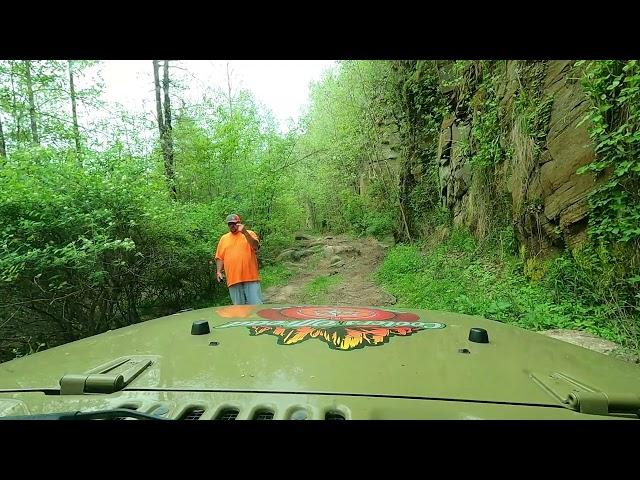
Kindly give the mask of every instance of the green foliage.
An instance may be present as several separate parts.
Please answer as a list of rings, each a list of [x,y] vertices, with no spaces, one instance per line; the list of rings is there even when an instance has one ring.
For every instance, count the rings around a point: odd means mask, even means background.
[[[618,330],[628,338],[634,339],[636,349],[639,341],[638,324],[640,317],[640,295],[638,287],[640,276],[640,65],[637,60],[577,62],[576,67],[583,68],[582,84],[591,101],[592,107],[583,121],[589,121],[589,133],[595,145],[596,159],[577,171],[581,174],[591,173],[598,185],[589,195],[589,233],[592,243],[583,249],[574,251],[571,261],[567,260],[562,274],[555,273],[553,277],[580,295],[605,304],[609,310],[607,315],[614,320]]]
[[[425,157],[429,157],[434,153],[435,145],[431,140],[437,138],[443,116],[447,110],[445,100],[440,92],[438,68],[433,61],[397,62],[395,70],[400,74],[400,79],[404,79],[402,86],[402,102],[395,101],[390,107],[395,109],[395,115],[401,118],[400,127],[404,137],[409,138],[419,131],[428,141],[424,143],[417,143],[407,147],[412,148],[425,147],[429,150],[419,153]]]
[[[499,182],[499,165],[509,155],[519,156],[522,193],[547,134],[552,98],[542,96],[544,62],[518,62],[513,106],[523,144],[508,147],[499,97],[503,62],[344,61],[312,87],[309,108],[298,129],[280,134],[272,115],[246,91],[215,96],[208,93],[198,102],[183,102],[178,81],[172,94],[177,198],[172,201],[167,192],[159,146],[148,140],[158,127],[145,117],[115,106],[109,119],[92,123],[80,114],[81,156],[76,153],[71,119],[67,61],[31,61],[31,70],[39,144],[33,146],[25,61],[0,61],[0,109],[8,158],[0,160],[0,348],[3,356],[19,355],[188,307],[229,303],[227,288],[213,280],[214,267],[207,265],[223,232],[225,215],[236,211],[263,240],[259,255],[263,288],[286,282],[293,272],[274,262],[279,252],[293,245],[293,232],[305,229],[404,239],[425,238],[436,244],[425,257],[415,245],[393,247],[377,276],[406,305],[484,315],[531,328],[574,327],[637,344],[640,287],[640,70],[637,61],[586,62],[583,83],[593,105],[588,118],[598,158],[580,171],[593,174],[599,184],[591,197],[590,231],[594,244],[547,261],[514,258],[518,246],[510,216],[510,201]],[[436,153],[443,117],[452,110],[472,128],[468,143],[457,146],[475,169],[468,197],[476,239],[463,230],[443,228],[451,223],[451,211],[441,206]],[[86,81],[96,63],[78,60],[74,65],[79,113],[100,107],[100,81]],[[304,291],[311,302],[319,303],[341,279],[333,276],[316,279]],[[538,212],[540,204],[524,204],[525,212]]]
[[[518,79],[519,87],[515,95],[514,109],[517,119],[513,120],[521,122],[523,133],[533,139],[537,148],[541,148],[548,132],[551,110],[553,103],[553,96],[548,95],[543,98],[543,85],[546,72],[546,62],[532,61],[522,61],[517,63],[515,73]]]
[[[178,196],[180,200],[211,203],[218,205],[221,212],[232,211],[239,213],[261,237],[268,258],[290,242],[285,232],[302,226],[304,212],[297,202],[290,166],[297,137],[295,133],[284,136],[279,134],[267,111],[262,111],[250,95],[241,92],[235,100],[232,113],[211,100],[206,100],[200,109],[190,117],[183,113],[176,123],[176,172],[178,179]]]
[[[448,209],[444,209],[440,207],[439,186],[439,182],[435,168],[431,168],[428,176],[418,181],[408,195],[408,204],[412,217],[413,223],[422,234],[426,234],[438,225],[449,224],[450,216]]]
[[[523,117],[524,133],[530,136],[537,142],[536,145],[538,145],[545,139],[548,132],[551,110],[553,103],[553,96],[548,96],[543,100],[533,99],[526,93],[522,93],[517,97],[516,104],[516,109],[520,110]]]
[[[330,288],[338,284],[342,281],[342,275],[334,275],[332,276],[322,276],[314,278],[310,283],[306,285],[303,292],[306,302],[313,304],[322,304],[328,293]]]
[[[177,199],[169,198],[159,146],[147,147],[149,127],[155,133],[157,126],[118,107],[98,132],[83,129],[82,156],[76,153],[70,119],[56,125],[44,104],[62,111],[68,111],[68,62],[31,62],[40,145],[31,145],[24,62],[0,62],[0,112],[12,120],[4,124],[9,150],[0,170],[0,308],[0,357],[33,351],[32,344],[51,346],[190,307],[229,303],[227,288],[214,280],[215,267],[208,265],[220,236],[227,231],[224,219],[229,212],[239,212],[247,226],[258,233],[262,242],[259,257],[266,283],[283,281],[289,273],[269,265],[281,250],[293,244],[293,234],[304,222],[304,212],[294,180],[298,132],[279,133],[272,115],[243,90],[222,100],[205,95],[201,103],[178,109],[173,122]],[[95,101],[97,82],[91,87],[76,85],[78,104]],[[74,62],[74,73],[78,81],[92,62]]]
[[[509,255],[513,256],[517,255],[519,243],[513,225],[503,225],[497,232],[495,236],[495,246],[502,256]]]
[[[213,282],[207,263],[215,248],[215,242],[225,226],[219,222],[220,214],[203,205],[175,204],[169,200],[164,190],[155,188],[160,182],[133,162],[112,165],[108,171],[97,167],[92,171],[83,170],[75,161],[45,161],[43,157],[28,158],[15,155],[0,172],[0,295],[3,299],[0,313],[17,323],[29,317],[43,323],[42,334],[52,337],[51,343],[74,339],[141,320],[150,306],[172,310],[182,308],[200,295],[214,295],[221,288]]]
[[[393,232],[395,225],[395,220],[390,209],[381,208],[375,204],[379,194],[376,191],[376,187],[380,183],[372,183],[370,193],[364,196],[357,195],[345,190],[342,193],[343,217],[345,224],[344,231],[349,231],[357,235],[371,235],[379,238],[383,238]]]
[[[483,82],[478,94],[482,96],[482,101],[478,102],[473,121],[471,131],[472,144],[471,145],[472,154],[470,160],[472,166],[481,168],[494,166],[504,160],[504,153],[500,143],[501,136],[502,134],[498,111],[498,102],[495,90],[495,86],[491,77],[487,75],[486,79]]]
[[[557,263],[547,283],[532,283],[522,273],[523,265],[517,258],[500,254],[494,251],[480,250],[473,236],[461,229],[454,230],[448,240],[423,253],[417,245],[399,245],[391,249],[376,274],[377,281],[398,298],[398,306],[413,308],[423,308],[483,316],[487,318],[536,330],[559,328],[572,328],[585,330],[619,342],[624,338],[620,331],[607,315],[607,306],[602,306],[601,299],[577,295],[565,288],[559,276],[561,271],[569,278],[575,278],[574,273],[561,263]]]
[[[32,113],[35,121],[39,144],[46,147],[53,147],[60,151],[64,150],[75,152],[75,137],[70,113],[71,107],[68,61],[47,60],[43,61],[29,61],[35,111],[31,112],[30,108],[26,76],[27,70],[25,60],[0,60],[0,115],[4,114],[3,123],[8,157],[16,151],[25,148],[33,141],[30,122]],[[99,96],[103,86],[99,79],[95,79],[88,85],[84,85],[86,76],[90,76],[98,65],[96,61],[83,60],[73,62],[74,82],[76,103],[85,113],[94,112],[103,106]],[[79,121],[83,135],[89,125],[85,118],[80,117]],[[62,112],[69,112],[68,116]]]
[[[640,239],[640,64],[637,60],[623,61],[589,61],[584,70],[583,85],[593,104],[588,117],[591,123],[590,134],[596,146],[596,160],[588,165],[580,169],[579,173],[590,172],[603,181],[590,196],[590,231],[594,238],[606,243],[617,242],[634,243],[637,252]]]
[[[462,252],[466,254],[472,254],[478,249],[478,242],[474,236],[470,235],[468,231],[462,228],[454,228],[449,238],[445,244],[445,247],[451,247],[452,250]]]
[[[290,269],[282,265],[268,265],[261,269],[260,273],[261,281],[261,288],[263,292],[270,287],[285,284],[293,275],[293,271]]]
[[[397,181],[400,185],[399,198],[396,211],[397,237],[411,240],[413,236],[424,235],[430,226],[428,219],[430,211],[437,209],[440,201],[439,194],[438,164],[436,153],[442,120],[448,112],[447,99],[440,91],[440,73],[436,62],[428,61],[397,61],[393,66],[395,84],[403,85],[401,89],[391,90],[387,100],[389,113],[397,122],[403,160]]]
[[[376,218],[373,223],[379,224],[377,216],[392,208],[388,201],[390,186],[389,173],[385,166],[378,162],[376,152],[382,141],[385,128],[383,106],[380,100],[390,85],[385,79],[389,69],[389,62],[362,62],[342,61],[337,70],[329,73],[311,88],[309,110],[303,120],[303,134],[296,148],[297,156],[305,160],[298,165],[296,180],[299,201],[306,209],[307,223],[312,229],[329,230],[336,232],[350,231],[356,233],[365,232],[369,225],[366,212],[372,212]],[[384,205],[370,194],[367,198],[356,198],[365,193],[360,191],[360,180],[367,176],[366,172],[375,172],[385,197]],[[375,226],[373,230],[379,230],[381,226]]]
[[[423,212],[438,202],[438,183],[435,153],[439,128],[446,109],[446,102],[439,90],[438,71],[434,62],[424,61],[342,61],[337,70],[330,73],[312,88],[310,109],[304,120],[305,125],[299,146],[300,151],[312,156],[299,169],[298,183],[303,189],[300,202],[306,206],[308,225],[319,229],[382,236],[392,233],[397,237],[405,237],[408,231],[420,231],[423,220]],[[412,172],[420,172],[418,182]],[[386,157],[387,149],[396,153]]]
[[[640,318],[640,292],[638,288],[640,281],[640,267],[627,259],[628,251],[623,245],[613,248],[607,248],[602,245],[597,246],[587,243],[551,261],[543,282],[560,296],[578,299],[607,321],[613,331],[633,348],[638,349],[640,345],[640,332],[638,325]]]

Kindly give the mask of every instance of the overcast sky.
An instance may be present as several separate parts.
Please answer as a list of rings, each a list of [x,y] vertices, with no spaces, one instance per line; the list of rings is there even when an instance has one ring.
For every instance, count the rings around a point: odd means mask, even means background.
[[[174,72],[188,83],[189,89],[186,95],[193,100],[201,98],[203,92],[211,88],[227,90],[227,62],[231,73],[232,90],[246,89],[252,91],[257,100],[271,110],[285,132],[289,117],[297,120],[308,99],[309,83],[319,79],[324,71],[333,67],[336,61],[301,60],[255,61],[242,60],[238,61],[180,61],[170,62],[170,66],[174,66]],[[102,61],[101,70],[105,85],[104,96],[106,100],[120,103],[126,106],[128,110],[154,112],[155,106],[152,60]]]

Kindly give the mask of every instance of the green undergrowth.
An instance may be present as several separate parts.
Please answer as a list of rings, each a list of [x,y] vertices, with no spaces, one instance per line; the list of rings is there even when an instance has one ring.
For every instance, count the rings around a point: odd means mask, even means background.
[[[278,264],[271,265],[268,265],[260,269],[261,283],[261,288],[263,291],[270,287],[284,285],[294,274],[293,270],[284,265]]]
[[[479,316],[533,330],[563,329],[577,329],[586,331],[616,342],[624,342],[624,338],[607,317],[607,305],[592,305],[567,292],[558,291],[549,280],[532,281],[524,275],[525,265],[518,257],[500,252],[498,248],[478,245],[472,236],[462,231],[454,231],[446,241],[428,249],[423,249],[418,245],[397,245],[390,250],[376,274],[377,281],[398,299],[398,306],[447,311]]]
[[[342,281],[342,276],[338,273],[337,275],[327,276],[320,276],[313,279],[310,283],[306,285],[303,291],[306,303],[319,304],[324,303],[331,287],[338,284]]]

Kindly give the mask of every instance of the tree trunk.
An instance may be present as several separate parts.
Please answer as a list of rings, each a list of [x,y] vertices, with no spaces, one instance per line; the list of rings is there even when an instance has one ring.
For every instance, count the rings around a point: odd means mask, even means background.
[[[169,60],[164,60],[164,76],[163,80],[164,98],[164,112],[165,116],[164,120],[166,157],[165,159],[167,175],[173,198],[175,199],[177,195],[175,179],[174,156],[171,119],[171,111],[169,91]]]
[[[230,72],[229,67],[229,62],[227,62],[226,67],[227,78],[228,92],[229,114],[229,124],[232,124],[233,111],[232,98],[232,88]],[[223,168],[223,178],[226,183],[226,189],[228,189],[231,183],[231,175],[229,169],[229,164],[233,162],[233,151],[231,151],[228,161],[224,163]]]
[[[306,224],[307,228],[311,230],[315,230],[317,226],[317,222],[315,205],[313,201],[309,198],[305,198],[304,203],[305,208],[306,212]]]
[[[10,76],[11,80],[12,102],[12,114],[14,123],[16,130],[16,135],[15,137],[17,145],[20,143],[21,133],[21,115],[17,115],[17,105],[15,88],[14,79],[14,61],[11,61]]]
[[[157,60],[153,60],[154,76],[155,90],[156,100],[157,120],[160,134],[161,142],[164,137],[164,125],[162,113],[161,94],[159,76],[159,66]]]
[[[77,119],[76,102],[76,98],[74,85],[73,68],[72,60],[68,60],[69,75],[70,87],[70,92],[72,109],[73,129],[76,149],[77,155],[77,160],[80,161],[81,160],[80,139],[78,123]]]
[[[163,107],[161,97],[162,93],[161,90],[159,72],[159,64],[158,60],[153,60],[156,101],[156,107],[157,119],[160,135],[160,139],[165,168],[165,174],[169,188],[174,199],[175,197],[175,185],[173,167],[173,149],[171,143],[171,157],[169,154],[169,145],[167,139],[167,126],[163,114]],[[168,84],[168,66],[165,61],[165,83]],[[165,103],[168,101],[168,85],[166,85],[165,92]],[[169,107],[169,123],[170,121],[170,105]],[[167,107],[165,106],[165,113]]]
[[[228,91],[229,114],[231,118],[232,115],[232,96],[231,81],[229,69],[229,63],[228,61],[226,67],[227,65],[226,71],[227,75]]]
[[[39,140],[37,128],[35,104],[32,85],[31,70],[31,60],[24,60],[23,63],[25,67],[26,80],[28,96],[29,106],[29,110],[31,126],[32,138],[32,142],[35,146],[39,144]]]
[[[0,158],[6,158],[6,146],[3,128],[2,121],[0,117]]]

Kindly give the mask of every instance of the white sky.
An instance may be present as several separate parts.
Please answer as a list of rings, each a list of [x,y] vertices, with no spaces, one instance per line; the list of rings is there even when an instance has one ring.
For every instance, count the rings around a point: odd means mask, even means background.
[[[180,61],[170,62],[170,74],[174,77],[181,77],[188,86],[188,91],[184,94],[196,102],[206,90],[221,89],[227,92],[227,62],[231,73],[232,92],[236,92],[240,89],[251,90],[257,100],[271,110],[278,121],[283,132],[287,129],[288,119],[297,120],[308,100],[309,83],[319,79],[324,71],[336,65],[336,61],[302,60],[262,60],[254,61],[242,60],[238,61]],[[153,80],[153,70],[151,60],[102,61],[101,70],[105,86],[104,100],[121,103],[130,111],[140,112],[145,111],[155,115],[155,98]]]

